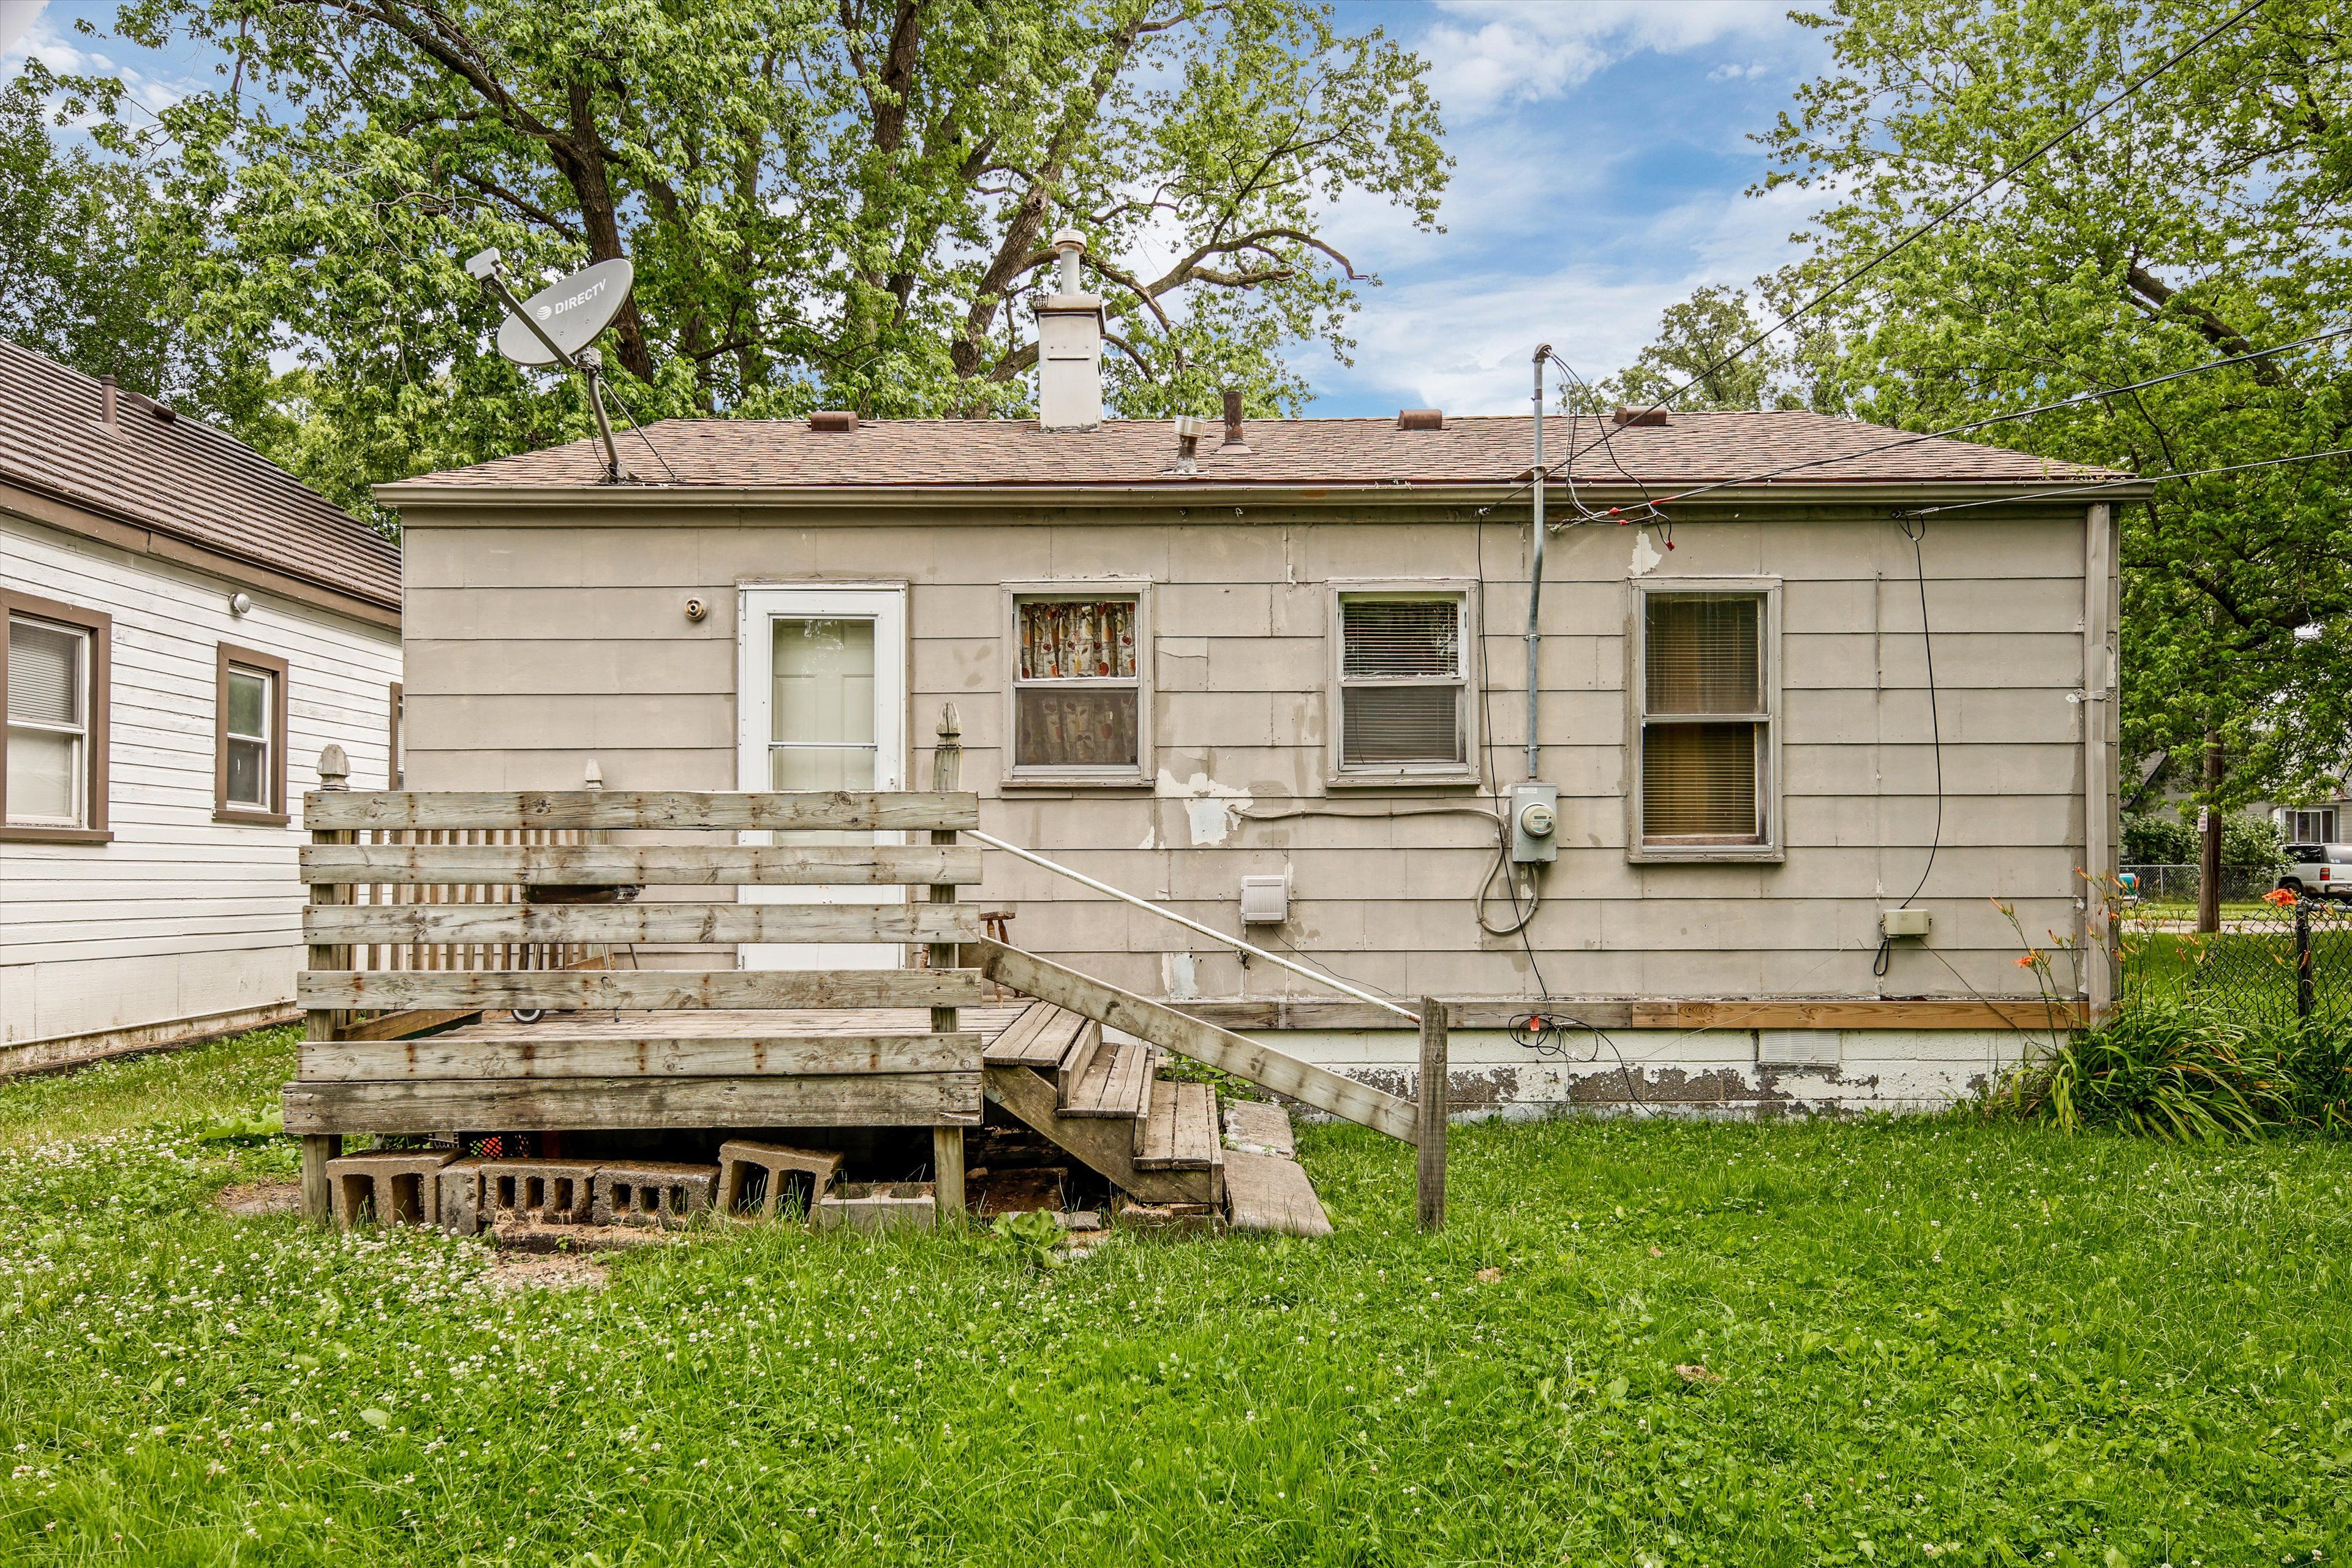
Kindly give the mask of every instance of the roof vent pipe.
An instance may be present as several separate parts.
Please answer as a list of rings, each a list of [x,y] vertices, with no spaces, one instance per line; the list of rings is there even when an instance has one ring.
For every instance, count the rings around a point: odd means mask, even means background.
[[[1206,422],[1192,416],[1179,416],[1172,422],[1178,444],[1176,460],[1168,472],[1181,476],[1197,475],[1200,471],[1197,458],[1199,441]]]
[[[1050,243],[1056,253],[1056,291],[1038,303],[1039,423],[1047,431],[1091,431],[1099,428],[1103,416],[1101,363],[1104,327],[1101,298],[1081,292],[1080,261],[1087,247],[1083,236],[1072,228],[1055,232]]]
[[[1244,428],[1243,395],[1238,388],[1227,388],[1223,393],[1223,436],[1219,455],[1250,455],[1253,450],[1245,442]]]
[[[110,426],[118,422],[118,388],[116,376],[106,374],[99,378],[101,394],[101,417],[103,422]]]

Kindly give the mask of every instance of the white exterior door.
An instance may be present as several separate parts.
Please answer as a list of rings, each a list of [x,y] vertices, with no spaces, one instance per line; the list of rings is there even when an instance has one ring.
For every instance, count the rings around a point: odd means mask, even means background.
[[[894,585],[748,586],[740,594],[739,662],[739,784],[745,791],[894,791],[905,788],[907,692],[905,588]],[[749,969],[897,968],[904,962],[900,944],[742,944],[738,963]],[[740,901],[772,903],[898,903],[907,897],[902,887],[743,887]],[[744,843],[899,843],[903,833],[745,833]]]

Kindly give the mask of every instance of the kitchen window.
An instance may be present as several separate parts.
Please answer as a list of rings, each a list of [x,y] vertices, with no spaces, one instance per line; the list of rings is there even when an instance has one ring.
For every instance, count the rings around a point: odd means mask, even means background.
[[[1012,632],[1009,731],[1011,739],[1008,783],[1135,784],[1150,782],[1150,661],[1147,596],[1141,585],[1058,584],[1024,586],[1010,591]]]
[[[288,666],[283,658],[224,644],[219,647],[216,664],[215,820],[262,826],[282,826],[289,820],[286,807],[286,694]]]
[[[1633,692],[1636,726],[1635,845],[1641,858],[1757,858],[1776,854],[1775,745],[1777,592],[1771,585],[1684,584],[1637,589]]]
[[[1330,777],[1333,783],[1475,782],[1478,775],[1475,690],[1474,684],[1475,607],[1467,586],[1352,584],[1335,588],[1332,614],[1337,629],[1334,687],[1338,721],[1333,728]]]
[[[5,672],[5,725],[0,752],[0,838],[99,842],[108,840],[108,699],[110,617],[31,595],[0,592],[0,616],[5,616],[5,640],[0,647],[0,672]]]

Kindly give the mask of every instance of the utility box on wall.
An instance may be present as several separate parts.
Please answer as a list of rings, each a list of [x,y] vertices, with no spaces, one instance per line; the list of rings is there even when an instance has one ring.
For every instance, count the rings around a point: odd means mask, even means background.
[[[1288,879],[1286,875],[1253,875],[1241,878],[1241,918],[1244,925],[1281,924],[1287,920]]]
[[[1550,784],[1528,783],[1513,785],[1508,795],[1511,836],[1511,859],[1515,864],[1549,863],[1557,860],[1557,837],[1558,787]]]

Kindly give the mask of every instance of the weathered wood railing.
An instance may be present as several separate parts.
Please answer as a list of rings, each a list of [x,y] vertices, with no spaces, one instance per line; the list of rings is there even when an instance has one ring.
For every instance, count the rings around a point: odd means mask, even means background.
[[[957,1007],[982,1000],[987,986],[976,971],[951,967],[761,972],[728,968],[548,968],[539,957],[588,947],[730,947],[742,943],[922,944],[943,955],[981,935],[978,908],[953,900],[955,888],[980,880],[980,850],[955,838],[977,824],[977,798],[960,793],[322,792],[306,799],[309,965],[298,991],[310,1021],[299,1076],[285,1091],[287,1130],[303,1134],[305,1208],[323,1214],[325,1163],[346,1132],[854,1125],[933,1126],[943,1188],[961,1184],[961,1129],[980,1120],[981,1037],[957,1028]],[[367,1012],[446,1016],[486,1010],[656,1010],[679,1016],[621,1033],[551,1020],[533,1027],[480,1027],[436,1043],[366,1037],[387,1032],[354,1019]],[[929,1007],[929,1034],[878,1036],[793,1033],[697,1020],[708,1009]],[[794,903],[688,901],[678,891],[777,885],[920,889],[924,902]],[[740,843],[740,835],[803,831],[922,835],[933,842],[811,845]],[[590,842],[614,833],[725,836],[725,842]],[[405,949],[407,967],[360,968],[355,954]],[[413,889],[388,900],[355,901],[360,888]],[[497,889],[501,896],[448,900],[447,889]]]

